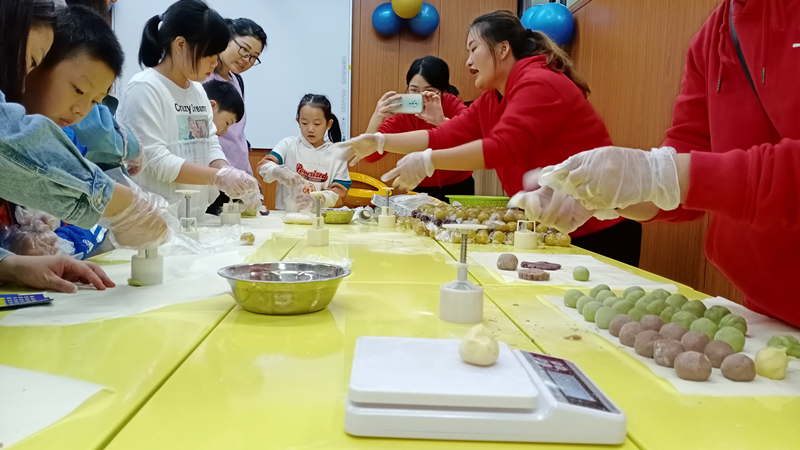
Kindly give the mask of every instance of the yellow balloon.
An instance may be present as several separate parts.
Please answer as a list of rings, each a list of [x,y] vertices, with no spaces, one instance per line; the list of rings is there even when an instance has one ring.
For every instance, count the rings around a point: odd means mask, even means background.
[[[423,0],[392,0],[391,2],[393,10],[398,16],[405,19],[409,19],[415,16],[420,12],[422,6]]]

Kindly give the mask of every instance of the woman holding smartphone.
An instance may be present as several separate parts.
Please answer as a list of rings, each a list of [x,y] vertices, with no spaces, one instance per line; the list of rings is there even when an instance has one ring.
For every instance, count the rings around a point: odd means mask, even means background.
[[[418,114],[398,114],[400,95],[393,91],[385,93],[378,102],[366,132],[371,133],[394,134],[422,130],[431,130],[467,111],[466,105],[457,97],[459,91],[449,83],[449,68],[445,60],[432,56],[426,56],[413,62],[407,73],[407,94],[421,94],[423,98],[423,111]],[[474,181],[471,171],[436,170],[432,175],[423,179],[414,191],[426,193],[443,201],[447,201],[446,195],[474,195]],[[366,161],[373,163],[381,159],[383,154],[375,153],[365,158]]]

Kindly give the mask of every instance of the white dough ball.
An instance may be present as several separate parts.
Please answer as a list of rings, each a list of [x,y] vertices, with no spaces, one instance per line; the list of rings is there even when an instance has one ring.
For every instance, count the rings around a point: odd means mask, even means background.
[[[464,361],[470,364],[482,366],[489,366],[495,363],[499,355],[499,345],[493,334],[480,323],[468,331],[462,341],[459,347],[459,354]]]

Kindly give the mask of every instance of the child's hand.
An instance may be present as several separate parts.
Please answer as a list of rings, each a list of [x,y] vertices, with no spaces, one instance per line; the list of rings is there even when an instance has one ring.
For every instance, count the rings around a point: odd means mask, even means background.
[[[10,255],[0,261],[0,281],[22,286],[68,293],[73,293],[77,291],[77,287],[73,282],[78,282],[94,285],[96,289],[101,290],[115,286],[102,269],[94,263],[76,260],[67,256],[26,256]]]
[[[169,227],[161,212],[167,210],[167,203],[161,196],[143,191],[135,183],[127,187],[117,184],[114,195],[120,194],[125,196],[127,206],[120,212],[113,216],[103,218],[101,225],[112,230],[110,237],[115,246],[138,249],[151,246],[157,246],[166,242],[170,236]]]
[[[353,166],[362,159],[376,152],[382,155],[385,142],[385,136],[379,132],[372,134],[364,134],[343,143],[335,144],[338,148],[346,150],[346,158],[349,162],[349,166]]]
[[[417,114],[417,117],[432,125],[438,126],[448,119],[444,115],[440,96],[434,93],[425,91],[420,94],[423,96],[423,109],[422,113]]]
[[[307,211],[312,209],[314,205],[314,196],[304,193],[302,193],[295,196],[295,203],[300,211]]]
[[[401,100],[401,98],[395,91],[391,91],[384,94],[377,103],[373,116],[379,119],[381,122],[387,118],[392,117],[396,115],[395,111],[401,107],[402,103],[392,103]]]
[[[222,191],[231,198],[235,199],[244,197],[252,193],[259,191],[259,186],[257,180],[245,172],[230,166],[227,166],[220,169],[213,178],[212,183],[215,187]]]

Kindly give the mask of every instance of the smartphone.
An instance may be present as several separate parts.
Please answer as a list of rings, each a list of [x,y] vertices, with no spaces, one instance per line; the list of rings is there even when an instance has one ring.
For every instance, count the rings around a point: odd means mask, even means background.
[[[423,110],[423,100],[421,94],[399,94],[401,100],[394,101],[393,104],[401,104],[401,106],[393,111],[394,113],[401,114],[420,114]]]

